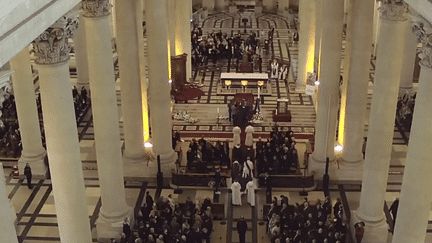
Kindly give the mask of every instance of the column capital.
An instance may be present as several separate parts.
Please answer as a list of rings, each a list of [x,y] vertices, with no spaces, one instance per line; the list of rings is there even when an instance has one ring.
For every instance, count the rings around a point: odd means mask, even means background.
[[[82,3],[81,7],[83,16],[89,18],[93,18],[102,17],[110,15],[110,5],[109,0],[83,0]]]
[[[55,23],[41,34],[32,42],[35,53],[36,58],[35,62],[40,65],[49,64],[55,64],[65,62],[69,60],[69,54],[71,47],[68,40],[70,38],[72,38],[75,32],[78,27],[78,17],[73,13],[68,13],[55,22]]]
[[[379,7],[380,14],[380,18],[384,20],[395,21],[406,21],[408,18],[409,9],[409,5],[402,0],[381,0],[382,3],[380,9]]]
[[[420,64],[421,65],[432,69],[432,26],[420,20],[413,22],[412,30],[413,32],[417,37],[419,42],[422,43],[422,48],[420,53],[419,54],[419,58],[421,59]]]

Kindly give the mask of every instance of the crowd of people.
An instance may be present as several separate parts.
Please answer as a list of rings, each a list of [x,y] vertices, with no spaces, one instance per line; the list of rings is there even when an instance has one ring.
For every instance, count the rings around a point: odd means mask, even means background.
[[[333,208],[333,218],[331,215],[332,209],[330,201],[327,196],[322,204],[320,198],[313,204],[307,200],[309,198],[304,198],[303,204],[295,203],[293,206],[289,205],[288,198],[281,194],[281,203],[279,207],[277,197],[274,197],[270,208],[266,216],[267,226],[267,231],[272,243],[346,243],[347,227],[343,221],[343,206],[339,197]]]
[[[211,234],[213,229],[213,218],[211,210],[212,203],[210,199],[206,198],[202,203],[196,202],[195,204],[190,198],[186,198],[186,202],[183,206],[175,202],[170,194],[165,200],[162,196],[155,202],[147,191],[144,205],[141,208],[141,214],[138,218],[138,230],[133,233],[127,218],[124,223],[121,243],[185,243],[209,243]]]
[[[232,122],[233,126],[245,127],[249,125],[249,121],[255,113],[257,108],[253,109],[252,104],[246,101],[242,103],[238,102],[234,102],[234,100],[230,100],[232,101],[228,103],[229,122]]]
[[[207,65],[210,60],[215,64],[221,59],[228,59],[230,61],[235,58],[238,64],[242,58],[247,57],[248,62],[253,62],[255,67],[261,67],[263,53],[260,47],[260,39],[257,38],[257,34],[253,32],[244,38],[239,34],[231,37],[221,31],[211,33],[206,36],[203,35],[201,28],[194,28],[192,31],[192,66]],[[270,30],[269,35],[274,36]]]
[[[187,152],[187,168],[189,172],[207,172],[210,165],[214,168],[217,166],[222,166],[230,168],[229,145],[228,141],[218,141],[213,144],[203,137],[197,141],[198,140],[193,139],[190,143],[189,148]]]
[[[17,157],[21,156],[22,146],[21,136],[19,126],[15,101],[15,96],[11,93],[4,93],[2,98],[0,100],[0,156],[7,157]],[[85,109],[88,104],[89,100],[87,96],[87,90],[83,87],[80,92],[74,87],[72,91],[74,101],[76,118],[78,118],[83,113]],[[36,104],[37,106],[39,119],[42,119],[42,109],[41,96],[39,92],[36,98]],[[43,126],[41,123],[40,127],[41,131],[41,136],[42,144],[46,149],[45,139],[45,135]]]
[[[298,166],[298,155],[293,131],[290,130],[286,132],[279,131],[276,126],[274,130],[271,134],[271,138],[264,142],[260,138],[256,145],[256,154],[257,168],[258,174],[262,173],[266,173],[275,175],[291,173],[296,173]]]
[[[396,117],[399,123],[407,128],[408,132],[410,130],[412,122],[415,104],[416,96],[416,94],[411,95],[405,94],[403,96],[398,98],[397,106],[397,110]]]

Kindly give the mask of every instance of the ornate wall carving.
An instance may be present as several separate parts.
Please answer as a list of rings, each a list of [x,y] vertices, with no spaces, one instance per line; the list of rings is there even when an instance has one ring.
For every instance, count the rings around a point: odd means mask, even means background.
[[[405,21],[408,19],[409,7],[403,0],[381,0],[382,4],[380,8],[379,7],[380,15],[381,19],[393,21]]]
[[[110,10],[111,6],[110,5],[109,0],[83,0],[82,3],[82,10],[83,16],[91,18],[100,17],[106,16],[110,14]]]
[[[68,39],[73,37],[73,35],[78,27],[78,18],[65,15],[57,21],[51,27],[46,30],[40,35],[32,42],[35,53],[36,58],[35,62],[38,64],[52,64],[61,63],[69,60],[69,54],[71,47],[69,43]]]
[[[419,58],[421,59],[420,64],[425,67],[432,68],[432,28],[425,27],[425,25],[423,22],[419,21],[420,22],[414,22],[412,28],[413,32],[417,37],[420,43],[422,43],[422,49],[420,53],[419,54]]]

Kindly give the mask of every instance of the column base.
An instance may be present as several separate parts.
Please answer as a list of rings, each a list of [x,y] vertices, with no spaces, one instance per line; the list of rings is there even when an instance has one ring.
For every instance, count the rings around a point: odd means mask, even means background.
[[[116,239],[118,243],[119,241],[120,243],[121,236],[123,232],[123,223],[125,218],[128,217],[130,220],[130,224],[133,228],[134,220],[133,208],[129,207],[127,212],[124,216],[116,220],[109,219],[105,219],[100,213],[96,225],[98,243],[111,243],[111,239]]]
[[[404,95],[408,93],[408,95],[413,95],[413,87],[412,85],[410,86],[405,87],[401,86],[399,88],[399,97],[403,97]]]
[[[262,14],[263,7],[261,6],[255,6],[255,14]]]
[[[330,181],[344,182],[348,184],[361,184],[363,177],[363,160],[355,163],[349,162],[345,162],[341,160],[339,161],[335,159],[330,160],[328,173],[329,175]],[[317,160],[311,155],[309,158],[308,172],[315,175],[314,176],[316,180],[321,180],[325,174],[325,170],[326,162]]]
[[[353,235],[355,236],[355,231],[354,224],[358,222],[364,222],[365,224],[364,230],[364,234],[363,238],[361,242],[364,243],[385,243],[389,242],[388,239],[389,235],[388,226],[385,219],[380,220],[375,222],[373,222],[363,219],[359,216],[358,211],[352,211],[352,215],[350,228],[351,230]]]
[[[229,8],[229,13],[232,14],[236,14],[238,10],[237,11],[237,6],[231,6],[227,7]]]
[[[305,93],[306,86],[302,85],[298,85],[296,84],[295,88],[295,92],[301,93]]]
[[[136,153],[130,152],[126,150],[124,150],[123,155],[123,163],[135,163],[142,162],[144,161],[144,157],[143,152]]]
[[[24,169],[27,163],[30,165],[32,173],[32,177],[35,179],[45,179],[46,177],[47,169],[44,163],[44,160],[46,155],[46,151],[44,149],[40,154],[33,156],[29,156],[25,154],[22,155],[18,161],[18,165],[20,177],[25,177],[24,173]]]

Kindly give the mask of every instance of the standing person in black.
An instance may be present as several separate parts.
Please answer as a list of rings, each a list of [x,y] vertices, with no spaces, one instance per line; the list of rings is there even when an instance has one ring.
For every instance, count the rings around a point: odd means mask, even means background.
[[[397,214],[397,212],[399,204],[399,198],[396,198],[394,202],[392,204],[390,208],[390,212],[392,216],[393,220],[393,226],[395,226]]]
[[[147,210],[149,213],[152,209],[153,205],[154,202],[152,197],[150,195],[148,190],[146,193],[146,200]]]
[[[26,177],[27,181],[27,184],[29,189],[33,189],[33,186],[31,181],[32,179],[32,173],[31,168],[29,164],[30,163],[27,163],[24,169],[24,173]]]
[[[237,230],[239,235],[239,239],[240,243],[245,243],[245,235],[248,228],[247,225],[246,221],[245,221],[243,216],[241,216],[240,221],[237,222]]]
[[[335,218],[339,217],[339,213],[341,209],[340,206],[342,205],[341,200],[340,198],[337,198],[337,201],[333,207],[334,217],[337,217]]]

